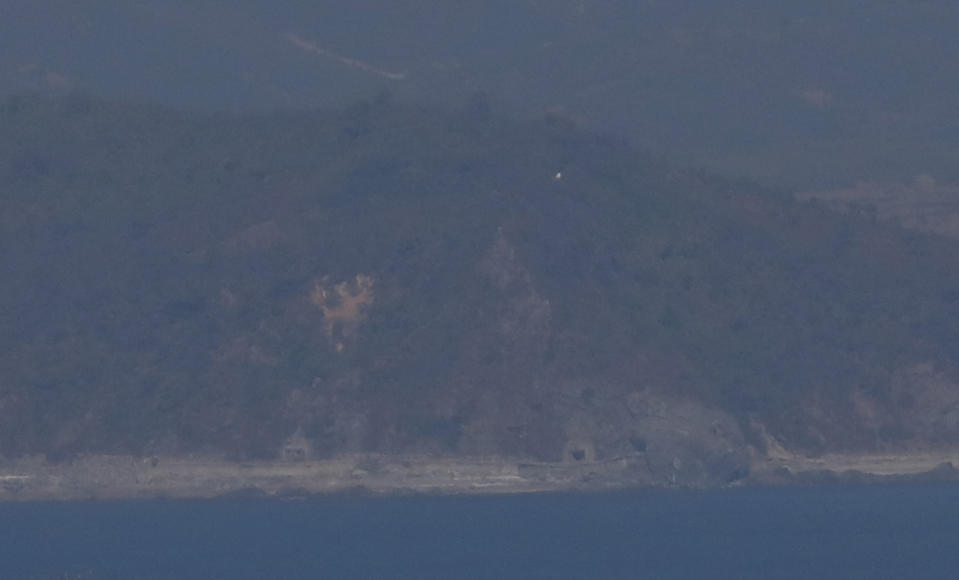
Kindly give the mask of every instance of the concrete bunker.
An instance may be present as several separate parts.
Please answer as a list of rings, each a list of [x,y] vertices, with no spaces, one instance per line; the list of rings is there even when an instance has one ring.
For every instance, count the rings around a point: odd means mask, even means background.
[[[312,458],[312,445],[309,439],[303,434],[302,429],[297,429],[297,431],[285,440],[281,448],[280,456],[283,461],[292,462],[298,462],[307,461]]]
[[[563,458],[564,462],[569,463],[591,463],[596,461],[596,455],[595,446],[591,441],[579,440],[570,440],[564,445]]]

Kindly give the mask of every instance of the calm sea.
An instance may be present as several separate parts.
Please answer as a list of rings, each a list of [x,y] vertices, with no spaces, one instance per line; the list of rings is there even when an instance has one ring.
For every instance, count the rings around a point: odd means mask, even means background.
[[[886,486],[731,490],[700,492],[678,491],[483,497],[324,498],[299,501],[240,499],[207,501],[85,502],[0,505],[0,578],[169,579],[512,578],[754,579],[959,579],[959,485],[890,485]]]

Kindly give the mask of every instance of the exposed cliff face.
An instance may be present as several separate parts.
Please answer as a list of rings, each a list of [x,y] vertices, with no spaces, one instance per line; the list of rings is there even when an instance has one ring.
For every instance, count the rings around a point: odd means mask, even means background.
[[[625,144],[549,120],[520,124],[475,111],[427,112],[382,101],[360,103],[346,111],[245,119],[190,117],[81,99],[19,101],[0,108],[1,245],[0,263],[6,284],[0,288],[0,450],[7,456],[46,454],[59,460],[83,453],[206,454],[269,459],[295,453],[291,440],[318,459],[351,453],[499,456],[589,465],[624,460],[649,480],[704,484],[741,477],[750,457],[782,449],[810,453],[945,446],[959,442],[959,390],[955,377],[959,271],[952,267],[956,242],[922,237],[650,160]]]

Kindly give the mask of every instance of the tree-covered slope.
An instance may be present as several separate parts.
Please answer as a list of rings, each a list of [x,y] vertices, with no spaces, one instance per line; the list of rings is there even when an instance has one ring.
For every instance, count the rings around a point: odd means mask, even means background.
[[[953,266],[956,243],[910,233],[662,162],[614,139],[581,132],[561,117],[519,122],[493,114],[481,96],[457,110],[418,108],[376,98],[339,111],[251,116],[205,116],[77,97],[21,96],[0,106],[0,452],[68,457],[79,452],[225,453],[233,457],[274,457],[294,432],[305,436],[318,456],[358,451],[506,454],[559,460],[570,441],[589,441],[601,458],[644,448],[658,400],[683,410],[691,401],[705,412],[677,412],[693,424],[725,412],[748,441],[761,448],[769,435],[803,450],[945,444],[959,437],[959,391],[951,381],[959,335],[953,322],[959,309],[959,276]]]

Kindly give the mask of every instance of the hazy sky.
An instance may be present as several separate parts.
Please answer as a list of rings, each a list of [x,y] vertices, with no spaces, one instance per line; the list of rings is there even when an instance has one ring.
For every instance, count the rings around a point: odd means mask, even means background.
[[[524,0],[453,3],[435,0],[327,2],[239,0],[225,11],[221,2],[18,0],[0,2],[0,94],[29,90],[74,90],[193,107],[227,109],[324,106],[388,91],[403,98],[455,104],[481,89],[514,114],[539,114],[548,109],[559,110],[587,126],[625,133],[640,144],[692,161],[793,186],[848,183],[869,178],[906,179],[923,172],[954,180],[959,133],[955,112],[959,87],[959,4],[948,1],[730,1],[726,2]]]

